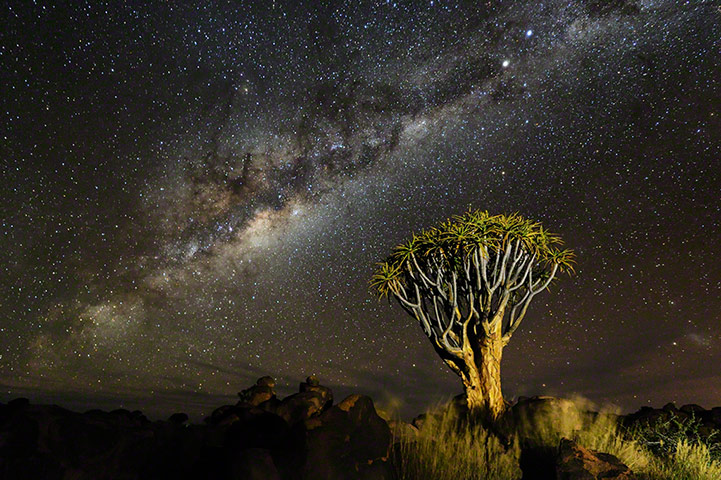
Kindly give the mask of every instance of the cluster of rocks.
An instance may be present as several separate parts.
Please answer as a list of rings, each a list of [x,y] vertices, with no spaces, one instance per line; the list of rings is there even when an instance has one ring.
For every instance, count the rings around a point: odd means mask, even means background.
[[[691,421],[697,421],[699,424],[699,433],[704,436],[708,436],[715,431],[721,431],[721,407],[715,407],[708,410],[696,404],[687,404],[677,408],[674,403],[669,403],[658,409],[650,407],[643,407],[636,412],[622,417],[623,424],[627,426],[644,425],[650,425],[674,419],[684,422]]]
[[[361,395],[352,395],[335,405],[332,392],[311,375],[300,385],[297,393],[281,399],[276,395],[274,378],[262,376],[253,386],[240,392],[237,404],[220,406],[200,425],[189,424],[187,414],[175,413],[166,421],[151,422],[140,412],[120,409],[109,412],[93,410],[81,414],[55,406],[32,405],[24,398],[0,405],[0,479],[195,479],[200,478],[262,480],[393,480],[394,473],[389,460],[397,451],[391,443],[415,440],[424,426],[425,414],[409,423],[385,420],[378,415],[371,399]],[[550,447],[536,440],[551,419],[562,421],[568,431],[578,430],[598,413],[581,411],[573,401],[549,397],[519,398],[498,425],[498,434],[513,431],[521,438],[521,468],[524,480],[640,480],[624,464],[611,455],[586,449],[566,437],[558,445]],[[659,410],[645,407],[633,414],[611,418],[626,426],[649,424],[674,419],[697,421],[699,433],[705,435],[721,430],[721,408],[706,410],[697,405],[685,405],[679,408],[670,403]],[[458,396],[452,404],[463,414],[465,402]]]
[[[276,396],[274,379],[264,376],[253,386],[239,393],[239,403],[218,407],[201,425],[187,424],[188,416],[183,413],[174,414],[166,421],[151,422],[138,411],[117,410],[110,412],[95,410],[80,414],[55,406],[32,405],[27,400],[19,399],[0,406],[0,479],[158,479],[162,478],[193,479],[201,478],[254,480],[323,479],[383,480],[393,478],[387,458],[391,443],[391,433],[387,423],[378,415],[370,398],[355,394],[334,405],[332,392],[312,376],[300,385],[299,392],[282,399]]]

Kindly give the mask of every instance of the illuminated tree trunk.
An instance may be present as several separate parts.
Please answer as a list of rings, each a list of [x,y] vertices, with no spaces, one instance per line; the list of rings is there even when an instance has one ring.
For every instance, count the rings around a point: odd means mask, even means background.
[[[465,369],[460,375],[464,386],[469,410],[493,421],[497,419],[504,413],[506,406],[502,393],[501,384],[501,363],[503,343],[499,330],[468,343],[463,353],[465,364]]]

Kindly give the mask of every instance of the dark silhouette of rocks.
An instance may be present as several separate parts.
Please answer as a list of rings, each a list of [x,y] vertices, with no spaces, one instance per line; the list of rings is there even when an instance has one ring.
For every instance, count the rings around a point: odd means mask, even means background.
[[[325,410],[322,414],[305,421],[308,456],[304,469],[304,478],[330,479],[343,478],[373,479],[392,478],[392,473],[387,460],[391,439],[390,429],[385,421],[376,413],[372,400],[368,397],[360,395],[351,395],[340,403]],[[353,472],[349,478],[348,472]]]
[[[684,405],[678,408],[672,403],[668,403],[658,410],[650,407],[643,407],[636,412],[625,416],[621,419],[624,425],[631,426],[641,424],[652,424],[659,421],[667,421],[673,419],[684,421],[694,420],[700,422],[700,430],[707,431],[721,430],[721,407],[717,407],[707,410],[696,404],[690,404]]]
[[[637,478],[626,465],[613,455],[587,449],[564,437],[560,442],[558,455],[556,461],[556,480],[584,480],[593,479],[616,480],[633,480]]]
[[[200,425],[188,423],[188,414],[176,412],[165,421],[150,422],[140,411],[125,410],[73,412],[57,406],[33,405],[26,399],[16,399],[0,405],[0,479],[172,479],[315,480],[389,480],[395,478],[388,458],[395,450],[391,444],[402,439],[414,441],[427,415],[416,417],[411,424],[398,420],[386,421],[378,415],[371,398],[353,394],[334,406],[332,392],[312,375],[299,384],[299,392],[281,399],[276,396],[273,377],[264,377],[241,393],[237,404],[217,407]],[[522,435],[521,466],[524,480],[602,478],[629,480],[634,478],[625,466],[609,455],[584,449],[565,439],[558,448],[539,447],[534,441],[533,430],[543,428],[542,422],[556,417],[579,422],[600,415],[592,411],[578,413],[572,401],[550,397],[520,398],[508,411],[501,428],[513,428]],[[645,407],[630,415],[610,418],[627,426],[673,419],[698,421],[700,435],[721,430],[721,407],[708,410],[692,404],[677,408],[673,403],[657,409]],[[457,397],[450,403],[463,413],[463,398]]]
[[[168,422],[178,425],[181,425],[188,421],[189,419],[188,415],[184,413],[174,413],[168,418]]]
[[[332,390],[321,385],[317,378],[311,376],[300,384],[299,392],[281,400],[276,397],[273,377],[262,377],[251,387],[239,393],[240,400],[237,404],[218,407],[201,425],[188,424],[187,413],[175,413],[165,421],[150,422],[141,412],[120,409],[109,412],[91,410],[81,414],[57,406],[33,405],[26,399],[16,399],[0,406],[0,478],[5,479],[166,479],[196,479],[203,478],[257,480],[392,479],[391,470],[387,460],[391,439],[389,427],[377,414],[371,398],[354,395],[334,406]]]

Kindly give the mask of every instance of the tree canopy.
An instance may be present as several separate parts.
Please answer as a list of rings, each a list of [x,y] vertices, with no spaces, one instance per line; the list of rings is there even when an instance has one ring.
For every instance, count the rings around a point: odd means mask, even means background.
[[[371,285],[381,297],[394,297],[406,311],[416,318],[435,347],[452,355],[460,355],[469,326],[477,336],[500,327],[504,346],[522,321],[533,297],[547,288],[559,271],[573,272],[574,254],[572,250],[560,248],[563,244],[560,236],[545,229],[540,223],[527,219],[516,213],[508,215],[490,215],[487,211],[477,210],[453,217],[438,225],[413,235],[405,242],[395,246],[386,260],[380,263],[371,281]]]

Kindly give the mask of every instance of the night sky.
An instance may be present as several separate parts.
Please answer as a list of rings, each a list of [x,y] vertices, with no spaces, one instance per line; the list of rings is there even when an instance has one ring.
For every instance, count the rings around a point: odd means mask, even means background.
[[[532,302],[528,315],[503,354],[504,396],[579,394],[629,410],[671,402],[721,406],[721,19],[718,1],[450,1],[298,2],[264,1],[130,2],[50,2],[22,0],[5,3],[0,14],[0,222],[0,401],[20,396],[75,408],[139,408],[153,417],[180,411],[205,415],[265,374],[276,376],[283,396],[297,390],[297,383],[313,372],[340,397],[352,392],[370,394],[380,406],[411,417],[436,401],[461,392],[460,380],[438,358],[418,325],[397,306],[372,296],[368,284],[376,263],[409,234],[471,208],[522,214],[560,234],[577,255],[577,276],[566,276]]]

